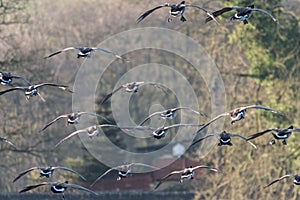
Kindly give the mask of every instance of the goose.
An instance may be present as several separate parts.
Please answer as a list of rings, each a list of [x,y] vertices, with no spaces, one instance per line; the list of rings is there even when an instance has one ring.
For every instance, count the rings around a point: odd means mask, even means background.
[[[42,130],[40,131],[43,131],[51,125],[57,121],[63,118],[67,118],[67,124],[78,124],[81,116],[84,115],[92,115],[90,116],[100,117],[109,123],[112,123],[104,117],[95,113],[89,112],[74,112],[72,113],[61,115],[56,118],[44,126]]]
[[[243,21],[244,24],[248,24],[248,19],[252,16],[252,12],[255,11],[261,12],[262,13],[272,18],[273,21],[277,23],[278,22],[276,18],[274,17],[268,12],[262,9],[256,8],[255,9],[254,5],[250,5],[246,7],[225,7],[212,13],[212,14],[215,18],[223,14],[224,13],[234,10],[236,11],[236,14],[229,19],[232,20],[238,20]],[[213,18],[210,16],[208,16],[206,20],[206,23],[212,20]]]
[[[113,171],[118,171],[118,174],[117,181],[121,180],[122,178],[126,178],[131,172],[131,168],[135,166],[142,166],[147,167],[158,170],[159,168],[149,165],[142,163],[129,163],[131,164],[126,164],[114,167],[108,170],[96,179],[90,186],[91,187],[92,187],[102,178],[109,173]]]
[[[300,175],[296,174],[289,174],[285,175],[272,181],[272,182],[265,186],[263,187],[266,188],[277,182],[289,177],[293,177],[294,179],[294,181],[293,181],[295,185],[300,185]]]
[[[104,97],[102,101],[101,100],[101,104],[104,104],[113,94],[117,92],[123,88],[125,89],[125,91],[130,93],[130,92],[134,93],[138,92],[139,87],[143,86],[148,85],[160,88],[161,89],[164,91],[164,89],[160,84],[152,82],[146,82],[143,81],[139,82],[134,82],[126,83],[122,85]]]
[[[119,55],[118,55],[111,51],[106,49],[95,47],[68,47],[53,53],[43,58],[46,59],[59,54],[66,51],[72,50],[76,50],[78,51],[77,58],[81,58],[90,57],[92,52],[100,50],[101,51],[106,53],[111,54],[120,59],[125,59]]]
[[[194,179],[195,171],[195,170],[203,168],[206,168],[210,170],[210,171],[219,172],[219,170],[214,168],[210,168],[209,166],[204,165],[200,165],[198,166],[192,167],[192,166],[182,169],[184,170],[175,171],[171,172],[162,178],[153,190],[155,190],[168,178],[174,175],[179,174],[180,174],[180,183],[183,183],[184,180],[190,180]]]
[[[0,95],[2,95],[9,92],[17,90],[22,91],[24,92],[27,99],[28,99],[33,96],[37,96],[37,95],[43,100],[41,101],[45,101],[45,100],[40,94],[38,90],[38,88],[46,86],[58,87],[58,88],[72,93],[72,91],[67,88],[69,87],[64,85],[52,83],[42,83],[40,84],[32,85],[25,87],[14,87],[0,92]]]
[[[157,112],[155,112],[146,117],[140,124],[141,127],[147,120],[148,120],[154,116],[159,115],[160,115],[161,118],[170,120],[176,117],[178,109],[179,110],[189,110],[197,114],[202,116],[206,116],[206,115],[192,109],[193,108],[187,107],[175,107],[177,108],[172,108],[165,110]]]
[[[202,130],[215,121],[221,118],[221,117],[230,116],[231,120],[231,124],[235,124],[234,123],[243,119],[246,117],[246,113],[248,109],[260,109],[272,112],[278,114],[283,115],[283,114],[277,111],[270,108],[265,107],[260,105],[249,105],[251,106],[239,107],[234,109],[228,112],[224,113],[221,114],[212,119],[208,122],[196,132],[198,133],[202,131]]]
[[[93,191],[79,185],[67,183],[69,182],[67,181],[63,182],[43,182],[38,184],[32,185],[27,186],[22,189],[19,193],[23,193],[36,188],[42,186],[48,185],[51,186],[51,191],[54,193],[62,193],[63,200],[64,198],[65,200],[64,192],[65,192],[67,188],[71,188],[80,190],[85,191],[91,193],[95,195],[99,195],[97,193]]]
[[[138,23],[140,22],[153,12],[161,8],[170,8],[169,16],[167,21],[169,22],[172,20],[171,17],[180,17],[180,21],[184,22],[187,21],[185,17],[183,15],[187,7],[191,7],[199,9],[203,11],[210,17],[218,23],[214,16],[211,14],[205,9],[198,5],[190,4],[186,4],[185,0],[178,4],[172,4],[166,3],[155,7],[143,13],[136,21],[136,23]]]
[[[30,172],[34,170],[40,170],[40,177],[44,177],[49,178],[53,175],[54,171],[59,169],[63,170],[76,174],[82,179],[85,181],[87,180],[82,176],[82,175],[75,171],[69,168],[63,166],[59,166],[53,167],[54,166],[51,166],[47,167],[33,167],[23,171],[19,173],[17,177],[12,181],[15,182],[23,176]]]
[[[294,126],[292,125],[285,129],[273,128],[267,129],[263,131],[259,132],[248,137],[247,140],[251,140],[261,136],[265,134],[266,133],[271,132],[273,131],[277,133],[272,133],[273,137],[277,140],[282,140],[282,144],[285,145],[287,145],[287,141],[285,140],[291,136],[292,132],[300,132],[300,129],[294,128]],[[274,139],[270,141],[270,144],[274,144],[276,143]]]
[[[30,81],[29,81],[25,78],[21,76],[11,74],[11,72],[0,72],[0,83],[3,85],[11,85],[13,79],[21,79],[27,83],[29,85],[31,85]]]
[[[210,134],[203,137],[199,139],[194,142],[193,142],[191,146],[192,146],[202,141],[202,140],[206,139],[210,137],[219,137],[219,141],[218,146],[226,145],[230,146],[234,145],[231,142],[231,137],[238,137],[242,139],[250,144],[255,148],[256,148],[256,145],[251,142],[247,140],[247,138],[239,134],[234,134],[228,133],[225,131],[223,131],[223,132],[215,134]]]
[[[91,137],[95,136],[99,134],[99,132],[98,128],[103,127],[111,127],[120,128],[116,125],[108,124],[103,124],[101,125],[95,125],[88,127],[87,128],[78,130],[73,132],[58,142],[55,146],[55,148],[56,148],[64,142],[72,137],[81,133],[87,133],[89,137]]]
[[[6,138],[0,136],[0,141],[2,141],[10,145],[15,148],[16,148],[16,147],[12,141]]]

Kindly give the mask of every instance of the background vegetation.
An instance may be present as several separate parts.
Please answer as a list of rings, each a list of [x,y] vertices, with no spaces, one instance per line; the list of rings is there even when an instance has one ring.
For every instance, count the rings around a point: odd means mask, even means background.
[[[287,116],[288,120],[263,112],[249,112],[246,120],[231,126],[227,120],[224,128],[228,131],[248,135],[264,129],[276,127],[284,128],[292,124],[296,127],[300,127],[299,120],[300,68],[299,64],[300,50],[299,18],[297,14],[300,9],[298,0],[283,1],[279,0],[269,0],[255,1],[255,6],[268,10],[279,20],[280,24],[276,24],[262,14],[254,13],[248,25],[244,26],[238,22],[232,22],[225,17],[221,17],[222,27],[214,23],[204,24],[204,14],[191,9],[186,12],[187,22],[183,23],[175,20],[171,23],[166,22],[167,12],[159,11],[138,25],[134,21],[144,10],[165,2],[161,0],[147,3],[133,0],[116,0],[112,1],[96,0],[58,0],[54,2],[49,0],[40,1],[34,0],[1,0],[0,5],[0,63],[1,71],[9,71],[26,77],[35,83],[46,82],[56,82],[72,85],[82,60],[74,59],[73,53],[61,55],[50,60],[41,59],[46,55],[61,48],[71,46],[94,46],[108,37],[120,32],[134,28],[152,26],[173,29],[191,37],[202,45],[216,63],[220,71],[225,85],[228,110],[239,106],[253,104],[262,104],[284,112]],[[34,97],[27,102],[22,93],[14,92],[0,97],[0,118],[1,136],[8,137],[16,143],[18,149],[13,149],[0,142],[1,161],[0,166],[0,193],[15,192],[25,185],[36,182],[36,173],[15,184],[10,183],[18,172],[33,166],[54,164],[70,166],[83,174],[91,181],[107,168],[91,156],[78,139],[74,139],[57,150],[52,150],[58,139],[75,130],[72,126],[66,127],[62,122],[48,129],[45,134],[38,133],[43,125],[60,114],[72,112],[72,100],[70,94],[50,90],[45,94],[46,102]],[[257,150],[236,140],[233,147],[214,148],[210,154],[201,159],[201,163],[209,163],[220,168],[225,174],[216,176],[208,175],[206,180],[189,182],[180,187],[170,184],[165,190],[182,189],[198,192],[196,198],[219,199],[299,199],[299,190],[292,185],[292,180],[287,180],[268,189],[262,187],[273,179],[288,173],[296,173],[300,171],[299,148],[299,140],[296,133],[290,137],[286,146],[279,143],[272,146],[268,144],[271,136],[267,135],[256,140]],[[136,52],[131,52],[127,55],[131,60],[131,64],[116,62],[105,73],[104,80],[97,91],[100,99],[114,87],[120,76],[138,64],[155,62],[172,66],[186,76],[198,97],[200,110],[210,114],[210,97],[203,80],[194,76],[192,67],[185,61],[177,58],[173,60],[164,60],[162,56],[156,56],[156,51],[147,50]],[[172,95],[167,101],[149,89],[151,95],[145,96],[137,102],[136,96],[131,100],[137,103],[130,107],[135,113],[147,113],[152,103],[159,103],[165,107],[177,104],[176,97]],[[209,1],[198,0],[193,2],[212,10],[230,5],[245,6],[254,2],[249,0]],[[136,146],[125,146],[131,138],[114,131],[111,137],[112,141],[131,150],[150,145],[161,145],[161,142],[145,141]],[[97,111],[113,120],[108,103],[101,107],[96,100]],[[199,160],[197,148],[192,148],[184,156],[194,160]],[[73,177],[67,177],[75,182],[81,181]],[[197,56],[196,51],[190,54]],[[1,90],[7,88],[1,85]],[[66,178],[65,174],[58,175]]]

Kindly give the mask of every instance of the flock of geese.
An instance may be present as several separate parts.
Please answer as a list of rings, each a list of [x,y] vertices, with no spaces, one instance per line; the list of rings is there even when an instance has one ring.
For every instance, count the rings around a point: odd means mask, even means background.
[[[66,119],[67,124],[78,124],[82,115],[87,115],[95,117],[100,117],[105,120],[108,124],[95,125],[81,130],[77,130],[61,140],[55,145],[57,147],[67,140],[76,135],[82,133],[87,133],[90,137],[99,134],[98,128],[110,127],[124,129],[151,130],[154,138],[161,139],[167,134],[168,130],[176,127],[187,126],[193,126],[200,127],[196,134],[200,134],[208,126],[212,123],[223,117],[230,116],[232,124],[245,118],[247,110],[252,109],[258,109],[272,112],[276,114],[283,115],[283,114],[273,109],[259,105],[252,105],[250,106],[240,107],[219,115],[204,124],[174,124],[170,126],[165,126],[157,128],[149,127],[143,125],[151,118],[157,116],[167,120],[171,120],[176,117],[177,111],[189,111],[199,116],[207,117],[205,114],[187,107],[177,107],[153,113],[142,120],[138,126],[121,127],[113,124],[104,117],[96,113],[88,112],[76,112],[62,115],[57,117],[44,126],[40,131],[43,131],[56,122],[61,119]],[[248,20],[252,15],[253,11],[263,13],[277,23],[277,20],[267,11],[257,8],[252,5],[245,7],[226,7],[211,13],[199,5],[187,4],[183,1],[178,4],[170,4],[168,3],[157,6],[147,11],[137,18],[136,22],[139,23],[152,13],[161,8],[170,8],[168,22],[172,21],[171,17],[179,17],[181,22],[185,22],[186,18],[183,16],[186,8],[195,8],[205,12],[207,16],[206,23],[212,20],[219,24],[218,17],[224,13],[234,10],[236,12],[229,20],[238,20],[243,22],[243,24],[248,24]],[[31,96],[38,96],[44,101],[46,100],[39,94],[39,89],[46,87],[54,87],[72,93],[68,86],[62,84],[48,83],[33,84],[27,79],[21,76],[13,74],[9,72],[0,72],[0,80],[1,84],[10,86],[10,88],[0,92],[0,96],[13,91],[23,91],[28,101]],[[291,136],[292,132],[300,132],[300,130],[291,126],[285,129],[271,128],[247,137],[238,134],[234,134],[224,131],[220,133],[209,134],[199,139],[193,141],[192,146],[196,145],[207,138],[214,137],[219,137],[219,146],[226,145],[232,146],[231,138],[236,137],[240,138],[251,145],[255,148],[257,146],[250,141],[267,133],[272,133],[274,138],[270,143],[275,145],[275,140],[281,140],[283,145],[287,144],[286,139]],[[97,195],[97,193],[87,188],[67,182],[44,182],[24,187],[24,188],[18,192],[22,193],[43,186],[50,186],[53,193],[62,193],[64,198],[64,192],[67,188],[71,188],[85,191]],[[211,171],[220,173],[220,170],[203,165],[191,166],[181,170],[171,172],[160,179],[154,190],[170,177],[174,175],[180,175],[180,183],[187,179],[193,179],[196,170],[205,168]],[[99,51],[115,56],[118,59],[126,59],[121,56],[108,49],[89,47],[68,47],[53,53],[45,57],[47,59],[64,52],[73,50],[78,51],[77,58],[85,58],[90,57],[92,52]],[[87,181],[81,174],[69,168],[61,166],[49,167],[33,167],[22,172],[12,181],[15,182],[27,174],[35,170],[40,170],[40,177],[50,178],[56,170],[63,170],[78,175],[82,180]],[[140,163],[132,163],[114,167],[108,170],[97,178],[91,185],[92,187],[104,176],[113,171],[118,171],[118,180],[127,176],[131,173],[131,167],[138,166],[148,167],[156,170],[160,170],[156,167]],[[158,83],[146,82],[141,81],[128,83],[122,85],[103,98],[101,104],[105,103],[113,94],[123,89],[127,92],[137,93],[140,86],[141,87],[146,85],[161,88]],[[300,185],[300,176],[297,174],[289,174],[276,179],[264,187],[267,187],[281,180],[293,176],[295,184]],[[12,141],[7,138],[0,137],[0,141],[6,142],[13,147],[17,148]],[[13,86],[13,79],[19,79],[25,83],[21,86]]]

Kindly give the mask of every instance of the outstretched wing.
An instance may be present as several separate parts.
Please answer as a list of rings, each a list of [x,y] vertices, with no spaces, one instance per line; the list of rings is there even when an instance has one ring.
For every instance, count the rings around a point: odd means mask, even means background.
[[[86,178],[85,178],[79,173],[74,170],[71,169],[66,167],[60,166],[55,166],[57,167],[53,167],[51,168],[55,170],[56,169],[60,169],[71,172],[78,175],[79,177],[85,181],[86,181]]]
[[[156,10],[164,7],[170,7],[170,4],[167,3],[163,5],[160,5],[147,11],[141,15],[141,16],[137,18],[136,23],[139,23],[140,22],[149,15]]]
[[[140,124],[139,126],[141,126],[152,117],[156,115],[158,115],[164,112],[165,111],[158,111],[160,112],[155,112],[150,115],[143,120]]]
[[[142,163],[132,163],[128,165],[128,167],[135,166],[142,166],[151,168],[156,169],[161,169],[154,166],[149,165]]]
[[[215,18],[221,15],[226,12],[228,12],[234,9],[236,7],[225,7],[212,13],[212,15],[213,16],[208,16],[210,17],[207,17],[205,22],[207,23],[208,22],[214,19],[211,17],[214,16],[212,17],[216,17]]]
[[[16,148],[16,147],[12,141],[6,138],[0,137],[0,141],[6,142],[7,143],[15,148]]]
[[[171,129],[172,128],[188,126],[196,127],[203,126],[203,124],[174,124],[174,125],[163,127],[165,131],[166,130]]]
[[[93,48],[93,50],[99,50],[109,54],[111,54],[120,59],[124,59],[124,58],[117,54],[112,51],[108,50],[109,49],[100,48],[96,47],[98,48]]]
[[[70,183],[66,184],[68,183],[65,184],[66,187],[80,190],[85,191],[91,193],[95,195],[99,195],[97,193],[82,186],[74,184],[68,184]]]
[[[279,178],[274,180],[270,183],[268,185],[264,186],[264,188],[268,187],[277,182],[289,177],[293,177],[296,175],[294,174],[287,174],[289,175],[285,175]]]
[[[266,130],[259,132],[249,136],[247,139],[247,141],[250,140],[254,139],[263,135],[266,133],[273,131],[275,129],[266,129]]]
[[[87,130],[85,129],[81,129],[83,130],[78,130],[70,134],[66,137],[59,141],[55,146],[56,149],[60,144],[61,144],[70,138],[80,133],[87,132]]]
[[[174,174],[179,174],[183,173],[183,170],[179,170],[181,171],[174,171],[168,174],[162,178],[161,178],[159,182],[153,190],[156,190],[165,180],[171,176],[176,175]]]
[[[69,89],[68,88],[69,86],[59,84],[51,83],[43,83],[35,85],[35,88],[38,88],[44,86],[49,86],[58,87],[58,88],[72,93],[73,92]]]
[[[204,113],[201,113],[189,107],[178,107],[174,108],[168,109],[171,110],[174,112],[178,110],[189,110],[197,114],[202,116],[206,117],[208,116]],[[167,111],[166,109],[165,111]]]
[[[198,5],[191,4],[187,4],[184,6],[189,7],[193,7],[201,10],[205,12],[209,18],[212,18],[209,20],[214,20],[218,25],[219,23],[216,19],[213,14],[209,12],[205,9],[202,7]]]
[[[105,120],[106,122],[111,123],[113,123],[101,115],[97,114],[98,113],[88,112],[79,112],[78,115],[85,115],[83,114],[94,116],[99,117]]]
[[[72,50],[77,50],[77,48],[75,47],[67,47],[67,48],[60,50],[49,55],[43,58],[46,59],[56,55],[61,53],[65,51]]]
[[[190,145],[192,146],[202,141],[203,140],[213,136],[219,136],[219,134],[211,134],[207,135],[197,140]]]
[[[116,168],[112,168],[108,170],[96,179],[90,186],[91,187],[93,187],[96,183],[97,182],[102,178],[109,173],[114,170],[118,170],[120,168],[118,167],[114,167]]]
[[[113,94],[117,92],[124,87],[123,86],[123,85],[119,87],[118,88],[107,95],[105,96],[101,102],[101,104],[104,104]]]
[[[279,111],[275,110],[272,109],[261,105],[249,105],[251,106],[240,107],[240,110],[251,109],[255,109],[253,108],[258,109],[262,109],[268,111],[270,111],[276,113],[281,114]]]
[[[209,125],[215,121],[222,117],[224,117],[230,114],[228,113],[225,113],[221,114],[212,119],[200,128],[197,132],[198,134],[200,132]]]
[[[2,95],[8,92],[10,92],[16,90],[22,90],[23,91],[27,88],[25,87],[13,87],[15,88],[11,88],[0,92],[0,95]]]
[[[256,8],[246,8],[253,11],[257,11],[269,16],[270,17],[271,17],[274,22],[278,23],[278,20],[272,15],[268,12],[262,9]]]
[[[16,181],[26,174],[32,171],[38,169],[42,169],[39,167],[33,167],[31,168],[30,168],[26,170],[19,173],[18,176],[12,181],[15,182]]]
[[[244,140],[248,142],[250,144],[255,148],[257,148],[256,145],[251,142],[247,140],[247,138],[239,134],[229,134],[231,138],[232,137],[239,137]]]
[[[42,130],[41,128],[41,133],[43,131],[51,125],[57,121],[62,118],[65,118],[69,116],[67,115],[62,115],[60,116],[59,116],[44,126]]]
[[[37,184],[33,185],[30,185],[25,187],[20,191],[18,192],[21,193],[26,192],[30,190],[34,189],[41,186],[48,185],[54,185],[59,183],[57,182],[45,182]]]

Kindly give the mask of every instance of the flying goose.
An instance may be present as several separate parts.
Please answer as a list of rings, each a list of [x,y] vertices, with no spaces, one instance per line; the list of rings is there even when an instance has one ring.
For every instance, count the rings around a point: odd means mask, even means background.
[[[223,14],[224,13],[234,10],[236,11],[236,15],[232,16],[230,20],[238,20],[243,21],[244,24],[248,24],[248,19],[252,16],[252,12],[255,11],[261,12],[262,13],[270,17],[271,17],[274,22],[278,22],[276,18],[271,15],[271,14],[264,10],[263,9],[255,8],[254,5],[250,5],[246,7],[225,7],[212,13],[212,14],[215,18]],[[206,20],[206,23],[212,20],[213,19],[210,15]]]
[[[19,90],[24,92],[27,99],[28,99],[33,96],[37,96],[37,95],[44,101],[46,100],[39,94],[38,88],[45,86],[47,86],[58,87],[58,88],[72,93],[72,91],[67,88],[69,87],[64,85],[52,83],[42,83],[40,84],[32,85],[25,87],[14,87],[0,92],[0,95],[2,95],[8,92],[14,91],[15,90]]]
[[[84,187],[74,184],[67,183],[69,182],[67,181],[63,182],[43,182],[38,184],[32,185],[27,186],[22,189],[19,193],[27,192],[28,191],[34,189],[38,187],[47,185],[51,186],[51,191],[54,193],[62,193],[63,197],[64,200],[65,198],[64,193],[67,188],[71,188],[85,191],[91,193],[95,195],[99,195],[97,193]]]
[[[225,113],[223,113],[219,115],[212,119],[208,122],[196,132],[198,133],[201,131],[213,122],[217,120],[222,117],[229,116],[230,116],[231,120],[231,124],[233,124],[238,121],[239,121],[245,118],[246,116],[247,109],[261,109],[282,115],[283,114],[279,112],[270,108],[265,107],[260,105],[249,105],[251,106],[240,107]]]
[[[112,171],[118,171],[118,174],[117,181],[121,180],[122,178],[126,178],[131,172],[131,168],[134,166],[142,166],[152,168],[158,170],[156,169],[160,169],[159,168],[149,165],[141,163],[129,163],[131,164],[127,164],[114,167],[108,170],[96,179],[90,186],[91,187],[93,187],[99,180]]]
[[[6,142],[7,143],[13,147],[16,148],[16,147],[12,141],[6,138],[0,136],[0,141]]]
[[[187,7],[191,7],[199,9],[203,11],[210,17],[218,23],[214,16],[211,14],[205,9],[198,5],[190,4],[186,4],[185,0],[184,2],[183,0],[182,2],[176,5],[177,4],[172,4],[166,3],[155,7],[147,11],[140,16],[136,21],[136,23],[138,23],[140,22],[149,15],[156,10],[162,8],[167,8],[167,7],[171,9],[169,13],[168,22],[172,21],[171,17],[180,17],[180,21],[185,22],[186,20],[186,19],[183,15]]]
[[[210,170],[210,171],[219,172],[219,170],[214,168],[210,168],[209,166],[204,165],[201,165],[193,167],[191,166],[186,168],[182,170],[176,171],[174,171],[168,174],[161,179],[154,189],[155,190],[168,178],[171,176],[178,174],[180,174],[180,183],[182,183],[185,179],[190,180],[194,179],[195,171],[195,170],[203,168],[206,168]]]
[[[71,172],[72,173],[76,174],[82,179],[86,181],[86,180],[82,175],[75,171],[69,168],[61,166],[58,166],[54,167],[51,166],[47,167],[33,167],[19,173],[17,177],[12,181],[15,182],[23,176],[28,173],[34,170],[40,170],[40,177],[44,177],[49,178],[53,175],[54,171],[59,169]]]
[[[152,117],[157,115],[161,115],[159,116],[164,119],[168,119],[170,120],[176,117],[178,109],[179,110],[189,110],[199,115],[206,116],[206,115],[192,109],[193,108],[187,107],[175,107],[177,108],[172,108],[165,110],[157,112],[155,112],[145,118],[140,124],[141,127],[147,120],[148,120]]]
[[[95,136],[99,134],[99,132],[98,128],[103,127],[111,127],[120,128],[116,125],[108,124],[103,124],[101,125],[97,125],[91,126],[87,128],[78,130],[70,134],[58,142],[55,146],[55,148],[56,148],[64,142],[72,137],[81,133],[87,133],[89,137],[91,137]]]
[[[193,142],[191,146],[192,146],[200,142],[205,139],[209,138],[210,137],[219,137],[219,141],[218,146],[227,145],[232,146],[231,139],[231,137],[238,137],[242,139],[250,144],[255,148],[256,148],[256,145],[251,142],[247,140],[247,138],[239,134],[234,134],[228,133],[225,131],[223,131],[223,132],[215,134],[210,134],[203,137],[199,139],[194,142]]]
[[[67,124],[78,124],[81,116],[84,115],[89,115],[97,117],[100,117],[109,123],[112,123],[104,117],[95,113],[89,112],[74,112],[72,113],[61,115],[56,118],[44,126],[42,130],[40,131],[43,131],[51,125],[60,119],[65,118],[67,118]]]
[[[43,58],[46,59],[56,55],[66,51],[72,50],[76,50],[78,51],[77,58],[86,57],[90,57],[92,52],[97,51],[99,50],[109,54],[111,54],[120,59],[125,59],[119,55],[118,55],[111,51],[106,49],[95,47],[68,47],[53,53]]]
[[[293,177],[294,179],[294,181],[293,181],[295,185],[300,185],[300,175],[296,174],[289,174],[285,175],[272,181],[272,182],[265,186],[264,187],[264,188],[268,187],[277,182],[289,177]]]
[[[29,85],[31,85],[30,81],[29,81],[25,78],[21,76],[11,74],[11,72],[0,72],[0,83],[3,85],[11,85],[13,79],[21,79],[27,83]]]
[[[138,91],[139,87],[146,85],[148,85],[160,88],[160,89],[164,90],[164,88],[157,83],[151,82],[146,82],[143,81],[139,82],[134,82],[126,83],[122,85],[104,97],[102,101],[101,100],[101,104],[104,104],[113,94],[117,92],[123,88],[125,88],[126,93],[127,92],[131,92],[136,93]]]
[[[277,133],[272,133],[273,137],[277,140],[282,140],[282,144],[284,145],[288,144],[287,143],[286,139],[291,136],[292,132],[300,132],[300,129],[294,128],[291,124],[291,126],[285,129],[273,128],[267,129],[261,132],[259,132],[248,137],[247,140],[251,140],[261,136],[265,134],[266,133],[271,132],[273,131]],[[276,143],[274,139],[270,141],[270,144],[274,144]]]

